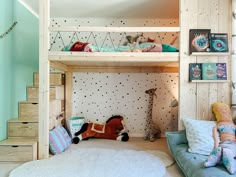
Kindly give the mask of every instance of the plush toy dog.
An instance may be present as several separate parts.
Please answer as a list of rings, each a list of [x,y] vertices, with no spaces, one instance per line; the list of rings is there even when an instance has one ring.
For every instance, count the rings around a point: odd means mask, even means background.
[[[90,138],[112,139],[114,140],[127,141],[129,140],[129,137],[126,129],[123,122],[123,117],[118,115],[110,118],[106,121],[106,124],[102,125],[103,124],[89,123],[84,123],[79,131],[75,133],[75,137],[73,139],[73,143],[77,144],[81,140],[87,140]]]

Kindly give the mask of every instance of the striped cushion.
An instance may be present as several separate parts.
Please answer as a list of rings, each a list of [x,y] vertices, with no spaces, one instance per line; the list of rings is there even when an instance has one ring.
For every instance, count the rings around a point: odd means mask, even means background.
[[[58,126],[49,132],[49,147],[52,154],[58,154],[66,150],[71,144],[71,138],[68,134],[66,130],[60,125]]]

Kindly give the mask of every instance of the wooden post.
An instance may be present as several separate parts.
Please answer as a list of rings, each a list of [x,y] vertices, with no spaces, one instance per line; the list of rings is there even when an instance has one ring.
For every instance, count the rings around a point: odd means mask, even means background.
[[[72,100],[72,72],[69,71],[65,73],[66,75],[66,82],[65,97],[66,95],[65,100],[65,119],[72,116],[72,103],[73,105]]]
[[[39,10],[40,14],[39,19],[39,146],[38,144],[39,150],[39,154],[38,155],[39,159],[44,159],[49,157],[49,62],[48,58],[49,40],[48,28],[49,26],[49,1],[51,0],[40,0],[39,3]]]

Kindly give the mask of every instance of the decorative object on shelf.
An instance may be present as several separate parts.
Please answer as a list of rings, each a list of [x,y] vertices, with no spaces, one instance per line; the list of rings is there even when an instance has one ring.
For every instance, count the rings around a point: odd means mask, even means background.
[[[18,22],[14,22],[10,28],[4,33],[0,35],[0,39],[4,38],[7,34],[8,36],[8,33],[10,33],[16,25],[17,23]]]
[[[202,68],[201,63],[190,63],[189,66],[189,81],[196,80],[201,80],[202,78],[202,73],[201,66]]]
[[[216,63],[202,63],[202,79],[205,80],[217,80],[216,71]]]
[[[211,30],[209,29],[190,29],[189,32],[189,49],[190,55],[193,52],[207,52],[209,51],[210,43],[209,37]]]
[[[155,124],[153,121],[152,113],[153,107],[153,100],[155,95],[156,97],[156,95],[155,91],[156,93],[157,88],[151,88],[153,89],[146,90],[145,93],[149,95],[149,102],[147,116],[146,122],[145,131],[144,139],[146,140],[150,140],[151,142],[155,141],[155,138],[160,138],[161,136],[161,130],[158,124]]]
[[[227,80],[227,74],[226,63],[216,63],[216,72],[217,80]]]
[[[210,36],[210,52],[228,52],[228,34],[226,33],[211,33]]]
[[[190,63],[189,66],[189,81],[202,80],[211,80],[222,81],[227,80],[227,68],[226,63]]]

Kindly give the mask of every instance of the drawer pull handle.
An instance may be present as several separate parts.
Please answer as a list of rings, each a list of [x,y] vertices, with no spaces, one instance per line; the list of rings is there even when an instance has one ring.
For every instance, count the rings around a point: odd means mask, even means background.
[[[22,122],[22,124],[28,124],[28,122]]]
[[[18,126],[18,128],[19,128],[32,129],[32,127],[30,126]]]
[[[39,103],[32,103],[33,105],[37,105]]]
[[[19,147],[17,146],[10,146],[14,148]]]

